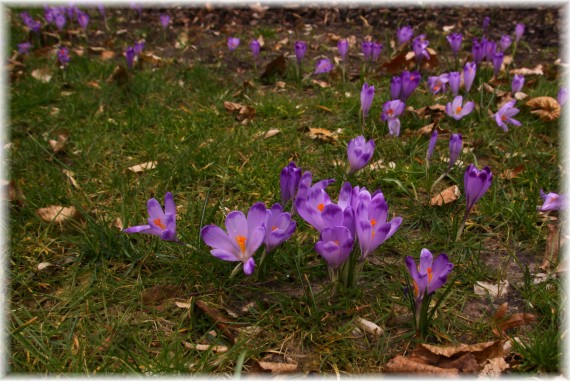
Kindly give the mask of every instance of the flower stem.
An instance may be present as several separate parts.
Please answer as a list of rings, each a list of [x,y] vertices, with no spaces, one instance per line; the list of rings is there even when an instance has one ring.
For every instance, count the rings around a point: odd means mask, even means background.
[[[243,262],[239,262],[237,266],[235,267],[230,275],[229,279],[233,279],[239,272],[243,266]]]
[[[437,183],[439,183],[443,178],[449,174],[451,168],[448,168],[440,177],[433,182],[431,187],[430,190],[430,195],[432,194],[435,187]]]
[[[464,229],[468,216],[470,210],[468,209],[466,209],[465,214],[463,218],[462,222],[458,229],[455,241],[459,241],[459,239]]]

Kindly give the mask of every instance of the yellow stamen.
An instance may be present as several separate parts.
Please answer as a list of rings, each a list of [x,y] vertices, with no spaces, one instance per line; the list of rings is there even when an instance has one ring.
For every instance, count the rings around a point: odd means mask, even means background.
[[[246,242],[247,238],[243,236],[238,235],[235,239],[236,239],[236,241],[239,246],[242,253],[245,253],[246,246]]]
[[[166,230],[166,226],[164,224],[161,220],[162,219],[158,218],[153,220],[153,223],[160,227],[162,230]]]

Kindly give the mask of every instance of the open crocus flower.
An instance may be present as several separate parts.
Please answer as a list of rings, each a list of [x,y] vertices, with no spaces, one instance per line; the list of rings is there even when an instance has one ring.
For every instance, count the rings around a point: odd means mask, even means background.
[[[459,120],[473,111],[475,104],[471,101],[467,102],[463,106],[463,96],[456,96],[454,100],[446,105],[446,111],[448,115],[456,120]]]
[[[381,115],[381,119],[388,122],[389,131],[390,135],[395,136],[399,136],[400,130],[400,121],[398,117],[404,113],[405,103],[398,99],[391,101],[387,101],[383,106],[383,111]]]
[[[266,209],[263,203],[256,203],[248,211],[247,217],[240,211],[233,211],[228,214],[225,223],[227,233],[215,225],[208,225],[203,228],[200,233],[203,241],[212,248],[211,253],[213,256],[222,260],[235,262],[242,261],[244,273],[248,276],[252,274],[255,268],[255,263],[253,256],[258,248],[263,244],[265,237],[265,233]]]
[[[371,107],[373,101],[375,90],[374,86],[373,85],[369,86],[368,83],[364,83],[362,88],[361,91],[361,108],[363,119],[366,119],[367,116]]]
[[[349,230],[343,226],[338,226],[324,229],[323,230],[320,235],[320,240],[315,245],[315,249],[319,255],[321,255],[326,261],[329,266],[334,269],[338,269],[342,264],[348,260],[352,251],[354,244],[354,240]]]
[[[238,47],[240,43],[240,39],[236,37],[228,37],[227,42],[228,49],[232,52]]]
[[[353,173],[362,168],[366,166],[372,157],[374,152],[375,147],[375,143],[372,139],[368,141],[362,136],[358,136],[350,141],[348,144],[347,152],[349,163],[349,174]]]
[[[176,208],[174,202],[172,192],[167,192],[165,196],[164,205],[164,212],[159,203],[154,197],[147,201],[147,208],[149,217],[147,225],[142,225],[130,227],[123,230],[126,233],[137,233],[150,234],[158,236],[163,240],[177,242],[176,235]]]
[[[540,195],[544,202],[542,206],[538,207],[538,210],[544,212],[554,210],[556,211],[561,210],[565,210],[567,205],[567,199],[565,195],[560,195],[556,193],[552,192],[545,194],[541,188]]]
[[[269,252],[291,237],[296,228],[296,222],[291,219],[291,215],[283,210],[280,204],[276,202],[268,211],[266,215],[265,226],[265,238],[264,242],[266,247],[266,251]]]
[[[409,273],[413,280],[414,296],[416,303],[416,310],[419,310],[425,296],[433,294],[439,288],[447,281],[447,277],[453,268],[453,264],[449,262],[447,254],[439,254],[434,261],[432,253],[426,248],[421,250],[419,266],[416,266],[413,256],[407,256],[405,262]]]
[[[427,50],[427,45],[428,47],[430,41],[426,40],[426,36],[427,35],[423,34],[414,39],[412,43],[412,46],[417,62],[421,62],[424,57],[426,60],[430,60],[430,56]]]
[[[409,26],[403,26],[402,28],[398,28],[396,32],[397,37],[399,46],[400,45],[402,45],[408,42],[413,36],[413,29]]]
[[[330,60],[326,58],[317,61],[315,69],[314,74],[318,74],[327,73],[331,71],[333,66]]]
[[[445,73],[438,76],[430,76],[428,79],[427,83],[429,91],[433,94],[436,94],[440,92],[442,93],[446,91],[446,85],[449,81],[449,74]]]
[[[62,46],[57,51],[57,58],[60,64],[65,68],[66,66],[69,62],[71,58],[70,58],[68,49],[67,48]]]
[[[489,167],[487,166],[480,170],[476,168],[473,164],[470,164],[466,170],[464,176],[464,191],[466,198],[466,208],[467,214],[478,201],[487,191],[491,185],[493,177],[493,175]]]
[[[500,127],[506,132],[508,131],[507,123],[515,126],[519,126],[522,124],[511,117],[519,113],[519,109],[515,108],[514,105],[516,101],[512,100],[504,104],[497,112],[494,116],[497,124]]]
[[[303,219],[312,226],[319,231],[323,231],[327,227],[343,226],[353,232],[354,224],[353,212],[351,206],[347,205],[342,206],[332,203],[331,199],[324,189],[316,184],[308,190],[307,196],[299,197],[295,200],[296,210]]]
[[[357,195],[355,215],[355,227],[361,251],[360,261],[364,260],[375,250],[395,233],[401,224],[403,218],[399,217],[394,218],[389,222],[387,222],[388,210],[388,206],[381,191],[372,196],[365,190],[361,190]]]

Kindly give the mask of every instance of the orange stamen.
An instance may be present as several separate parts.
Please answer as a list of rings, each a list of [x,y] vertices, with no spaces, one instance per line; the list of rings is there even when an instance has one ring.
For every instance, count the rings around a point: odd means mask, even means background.
[[[274,231],[278,229],[278,227],[274,226],[272,226],[271,230]]]
[[[457,107],[456,110],[456,114],[459,114],[461,112],[462,108],[463,107]]]
[[[418,297],[419,293],[419,289],[417,284],[414,280],[414,294],[416,298]]]
[[[430,267],[429,266],[427,270],[428,276],[428,282],[432,282],[431,281],[433,277],[432,268]]]
[[[324,209],[324,205],[325,204],[321,203],[317,205],[317,208],[321,213]]]
[[[166,226],[164,224],[161,220],[162,219],[158,218],[153,220],[153,223],[160,227],[162,230],[166,230]]]
[[[236,239],[236,241],[239,246],[242,253],[245,253],[246,246],[246,242],[247,238],[243,236],[238,235],[235,239]]]

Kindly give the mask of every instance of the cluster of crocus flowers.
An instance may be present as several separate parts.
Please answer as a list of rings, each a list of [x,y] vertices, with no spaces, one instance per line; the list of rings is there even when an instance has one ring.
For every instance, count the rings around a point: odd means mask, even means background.
[[[374,153],[375,145],[374,141],[371,139],[367,142],[364,136],[359,136],[349,141],[347,149],[347,154],[349,163],[349,167],[347,170],[347,174],[351,174],[366,166],[371,159]]]
[[[233,52],[238,47],[240,43],[240,39],[236,37],[228,37],[227,41],[227,45],[230,52]]]
[[[503,131],[507,132],[508,128],[507,124],[511,124],[515,126],[521,126],[521,123],[519,121],[512,118],[514,115],[518,114],[520,110],[514,107],[516,101],[512,100],[504,104],[494,115],[495,120],[498,126],[503,129]]]
[[[383,48],[383,45],[380,43],[372,41],[363,41],[361,45],[362,51],[364,56],[364,60],[367,62],[376,62],[379,58],[380,55]]]
[[[399,116],[403,114],[405,107],[405,103],[398,99],[394,100],[388,101],[383,105],[383,110],[381,116],[381,120],[388,122],[389,134],[393,136],[399,136],[401,123],[400,124]]]
[[[64,7],[46,7],[44,12],[44,16],[48,24],[55,24],[58,30],[61,31],[65,27],[67,20],[66,15],[66,11]]]
[[[148,224],[130,227],[123,230],[126,233],[138,233],[155,235],[166,241],[178,242],[176,235],[176,209],[172,193],[167,191],[164,201],[164,211],[157,200],[154,198],[149,199],[147,203],[148,219]]]
[[[470,164],[464,174],[464,192],[466,199],[466,208],[464,217],[457,233],[456,240],[458,240],[462,233],[470,211],[480,199],[489,189],[492,183],[493,175],[489,167],[487,166],[480,170],[472,164]]]

